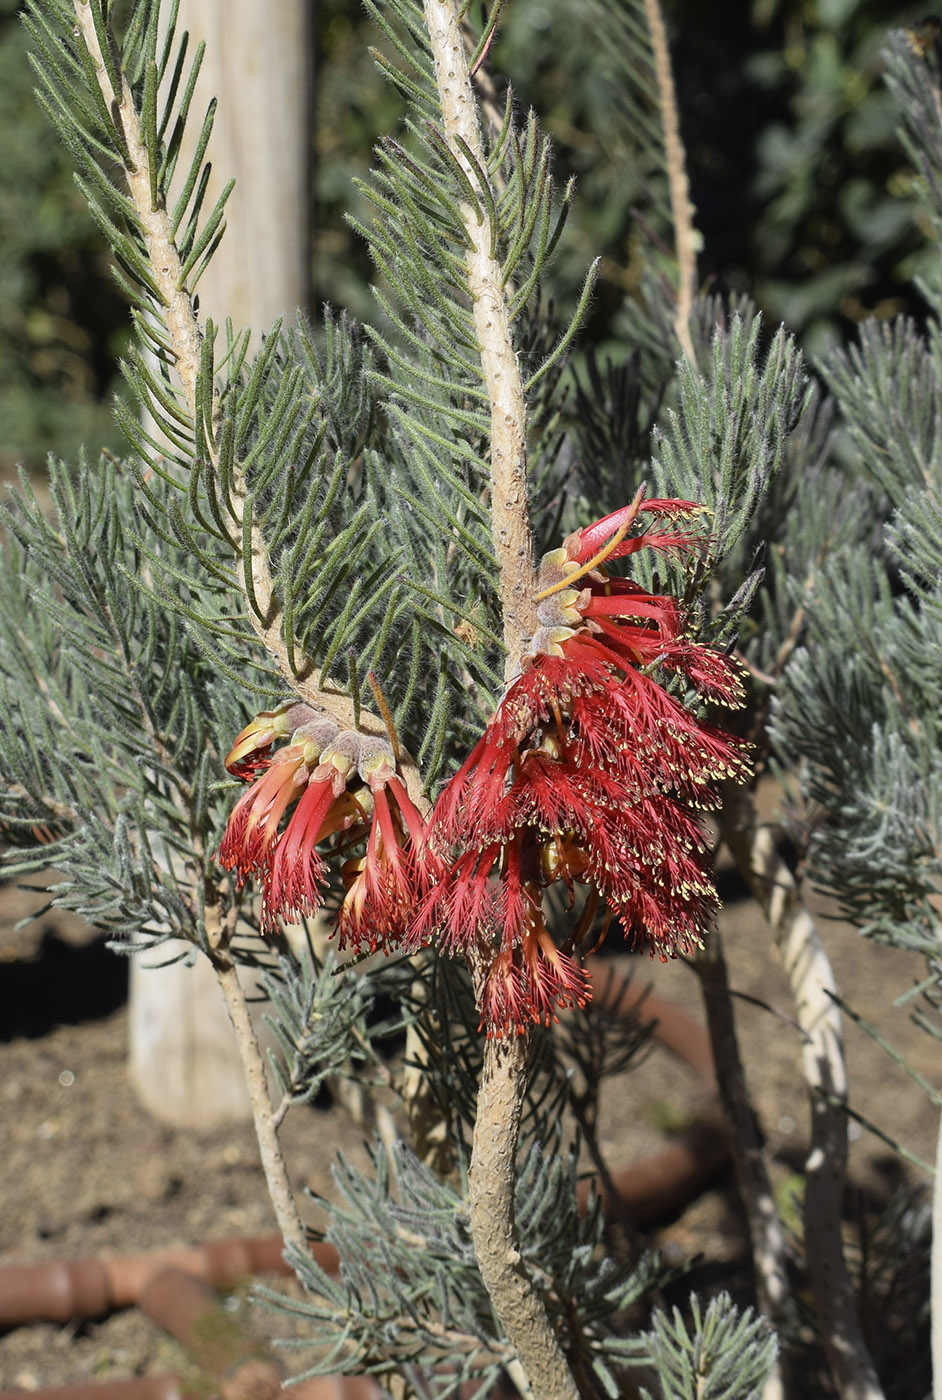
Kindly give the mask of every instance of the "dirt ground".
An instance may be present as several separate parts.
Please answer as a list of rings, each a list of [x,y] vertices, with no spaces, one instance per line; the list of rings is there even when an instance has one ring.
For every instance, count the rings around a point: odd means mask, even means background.
[[[161,1127],[139,1107],[126,1076],[127,965],[73,918],[47,915],[19,930],[15,925],[41,901],[32,893],[8,886],[0,891],[0,1266],[148,1249],[275,1230],[251,1128],[246,1123],[203,1135]],[[766,1155],[786,1213],[807,1140],[808,1108],[799,1072],[800,1046],[786,984],[758,913],[728,876],[723,926],[733,985],[743,996],[736,1011],[745,1062],[766,1139]],[[130,1309],[82,1326],[28,1325],[0,1335],[0,1387],[32,1391],[46,1386],[178,1370],[184,1365],[183,1352],[140,1312]],[[639,1071],[608,1085],[601,1143],[613,1168],[643,1159],[662,1149],[671,1132],[691,1122],[703,1107],[703,1090],[695,1074],[658,1048]],[[939,1083],[935,1044],[910,1024],[908,1011],[887,1006],[919,976],[919,966],[898,953],[869,946],[848,926],[825,917],[820,924],[844,995],[866,1018],[879,1020],[884,1031],[931,1082]],[[924,1161],[933,1158],[936,1121],[924,1094],[855,1026],[848,1027],[847,1036],[853,1105]],[[715,1280],[744,1278],[743,1224],[729,1170],[680,1215],[651,1234],[671,1260],[704,1254]],[[286,1150],[295,1184],[330,1194],[330,1162],[339,1149],[362,1161],[359,1132],[341,1108],[293,1109],[285,1123]],[[899,1181],[925,1175],[899,1161],[883,1143],[851,1123],[853,1200],[880,1205]],[[639,977],[702,1022],[698,986],[687,966],[632,960]],[[285,1333],[282,1320],[254,1309],[252,1324],[264,1333]]]

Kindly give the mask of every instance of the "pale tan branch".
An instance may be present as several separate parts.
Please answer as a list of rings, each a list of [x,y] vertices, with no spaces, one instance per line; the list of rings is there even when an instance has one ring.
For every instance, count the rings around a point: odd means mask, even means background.
[[[20,801],[25,805],[32,803],[41,803],[45,813],[50,821],[77,825],[81,820],[79,813],[72,807],[43,794],[36,794],[27,790],[23,785],[0,778],[0,791],[6,796]],[[33,823],[38,826],[44,818],[36,817]],[[2,827],[2,818],[0,818],[0,827]]]
[[[482,1277],[503,1328],[516,1350],[527,1379],[531,1400],[579,1400],[579,1393],[548,1318],[546,1307],[519,1251],[514,1218],[514,1190],[516,1179],[516,1149],[527,1076],[530,1036],[512,1036],[487,1040],[478,1098],[469,1186],[471,1236]]]
[[[529,1035],[487,1041],[478,1098],[469,1181],[471,1235],[481,1273],[502,1328],[515,1347],[528,1384],[525,1393],[542,1400],[578,1400],[579,1393],[549,1319],[544,1299],[519,1252],[514,1211],[518,1133],[527,1078]],[[527,491],[526,402],[510,328],[510,315],[501,267],[492,249],[492,229],[482,199],[477,210],[466,200],[459,209],[467,234],[466,277],[478,342],[482,374],[490,400],[491,520],[503,621],[506,679],[512,679],[537,627],[536,590]],[[446,136],[473,189],[487,168],[466,47],[452,0],[425,0],[424,8]],[[479,990],[492,948],[479,951],[481,966],[471,970]]]
[[[125,170],[129,191],[143,231],[150,267],[164,302],[163,316],[175,356],[175,367],[181,382],[188,411],[195,418],[196,388],[200,368],[202,337],[182,275],[182,266],[166,208],[152,203],[148,155],[134,98],[123,75],[119,91],[114,92],[102,54],[88,0],[72,0],[82,39],[95,64],[103,98],[121,126],[130,161]]]
[[[508,675],[513,675],[537,626],[534,575],[527,489],[526,402],[510,329],[510,318],[501,266],[491,251],[491,226],[486,214],[464,203],[459,208],[470,242],[466,257],[467,282],[479,344],[481,366],[491,405],[491,499],[492,531],[499,572],[498,586],[503,612]],[[454,6],[446,0],[425,0],[425,14],[434,60],[444,127],[457,160],[462,164],[473,188],[487,165],[481,138],[476,101],[468,68],[466,48]],[[477,170],[462,152],[461,141],[472,154]]]
[[[690,329],[690,322],[696,278],[696,240],[683,143],[681,138],[677,105],[666,32],[658,0],[644,0],[645,13],[651,42],[663,133],[675,246],[678,282],[674,326],[678,342],[689,361],[695,364],[695,356]]]
[[[694,964],[701,985],[717,1079],[727,1130],[727,1139],[747,1220],[755,1275],[758,1309],[780,1330],[783,1324],[794,1325],[796,1315],[787,1273],[785,1237],[765,1163],[759,1126],[751,1101],[739,1050],[726,965],[719,931],[712,930]],[[780,1400],[784,1393],[781,1373],[777,1364],[763,1390],[763,1400]]]
[[[267,1187],[285,1245],[303,1255],[307,1249],[306,1233],[298,1211],[278,1136],[267,1085],[265,1064],[235,965],[225,954],[219,954],[213,960],[217,977],[224,996],[239,1048]]]

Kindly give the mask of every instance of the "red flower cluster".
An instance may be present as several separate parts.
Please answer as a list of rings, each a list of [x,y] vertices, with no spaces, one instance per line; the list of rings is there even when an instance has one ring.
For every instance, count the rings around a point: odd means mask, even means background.
[[[225,762],[230,773],[254,781],[232,811],[217,857],[225,868],[236,871],[240,886],[250,874],[262,883],[262,928],[314,914],[322,903],[328,868],[318,846],[340,832],[349,846],[366,839],[366,856],[343,866],[348,889],[337,920],[340,946],[371,949],[401,937],[417,897],[417,854],[424,842],[425,826],[396,771],[390,745],[339,727],[307,706],[297,704],[259,715],[241,732]],[[274,740],[291,735],[289,744],[273,753]]]
[[[698,945],[719,903],[703,865],[707,847],[695,813],[716,803],[716,783],[746,776],[745,746],[700,717],[662,682],[672,672],[707,701],[736,706],[742,702],[742,681],[728,658],[685,637],[683,611],[675,599],[606,572],[603,562],[647,549],[682,557],[696,542],[673,525],[701,508],[682,500],[642,500],[640,492],[631,505],[578,532],[540,562],[537,599],[539,625],[521,667],[476,746],[442,792],[427,826],[409,798],[388,745],[339,728],[302,704],[258,716],[237,738],[226,767],[253,783],[231,815],[218,858],[243,881],[251,873],[262,883],[262,927],[316,912],[324,893],[326,866],[318,846],[339,833],[341,848],[365,842],[365,855],[342,866],[347,890],[336,922],[340,947],[411,949],[435,941],[449,954],[471,954],[482,975],[479,997],[482,1022],[496,1036],[554,1020],[557,1008],[585,1004],[592,984],[577,957],[602,901],[632,938],[664,956]],[[571,928],[560,946],[549,932],[543,904],[552,889],[569,908]],[[665,524],[627,537],[644,514]]]
[[[430,846],[445,858],[444,874],[427,895],[413,934],[438,938],[447,952],[464,952],[487,941],[496,951],[481,994],[482,1022],[496,1035],[554,1019],[556,1008],[584,1004],[592,985],[573,953],[590,928],[601,899],[636,941],[645,940],[663,956],[697,945],[717,906],[716,892],[704,871],[705,843],[694,810],[714,806],[716,781],[744,777],[747,763],[740,743],[702,720],[652,675],[653,669],[673,671],[709,700],[735,705],[742,701],[741,680],[727,658],[684,637],[682,612],[674,598],[649,593],[629,580],[609,576],[600,563],[645,548],[681,554],[694,546],[687,535],[652,532],[624,538],[642,511],[675,520],[699,510],[691,502],[641,499],[572,537],[540,563],[539,624],[521,674],[510,686],[480,741],[441,794],[430,823]],[[543,910],[545,893],[561,886],[575,923],[561,948],[548,933]],[[576,913],[576,886],[585,887],[581,910]]]

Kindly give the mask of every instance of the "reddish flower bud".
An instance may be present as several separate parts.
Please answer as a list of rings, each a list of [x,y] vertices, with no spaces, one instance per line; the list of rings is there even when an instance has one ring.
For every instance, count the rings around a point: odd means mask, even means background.
[[[344,871],[349,887],[337,921],[341,946],[389,946],[404,937],[418,900],[417,854],[425,841],[425,824],[396,773],[391,745],[350,730],[345,731],[302,704],[261,715],[243,730],[230,756],[232,770],[247,776],[262,772],[233,810],[217,856],[224,867],[236,871],[240,886],[252,874],[262,886],[261,923],[263,930],[316,913],[323,900],[328,870],[323,847],[333,837],[344,836],[346,847],[368,835],[365,857],[345,863]],[[276,738],[292,733],[291,744],[269,757],[266,753]],[[368,786],[351,792],[347,785],[361,777]]]
[[[288,702],[272,711],[261,712],[240,732],[224,762],[228,772],[249,782],[260,772],[265,770],[270,762],[275,740],[289,736],[303,726],[316,726],[322,748],[339,732],[336,723],[324,717],[319,717],[316,711],[302,703]]]

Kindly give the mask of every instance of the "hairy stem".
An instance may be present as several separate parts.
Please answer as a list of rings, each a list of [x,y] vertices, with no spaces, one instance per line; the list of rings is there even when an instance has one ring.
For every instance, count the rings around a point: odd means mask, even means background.
[[[173,347],[176,368],[188,406],[192,405],[195,417],[196,389],[200,366],[202,336],[182,274],[182,264],[172,232],[169,216],[161,201],[155,206],[152,201],[150,178],[150,157],[144,140],[140,118],[132,93],[123,75],[119,91],[114,91],[106,67],[88,0],[72,0],[82,41],[95,64],[102,95],[121,127],[130,161],[125,168],[125,177],[144,236],[150,268],[163,298],[162,316]]]
[[[805,1166],[804,1231],[808,1272],[822,1339],[838,1394],[845,1400],[883,1400],[883,1392],[861,1330],[854,1291],[844,1258],[840,1227],[847,1156],[847,1077],[843,1045],[841,1012],[834,998],[837,988],[827,954],[794,876],[777,850],[771,829],[759,825],[751,792],[727,786],[723,814],[723,835],[740,871],[766,915],[795,1000],[796,1018],[802,1034],[802,1063],[811,1101],[811,1147]]]
[[[492,250],[492,228],[481,201],[480,212],[464,202],[459,209],[470,243],[466,256],[466,273],[479,345],[481,364],[491,406],[491,504],[493,540],[498,564],[508,675],[513,675],[536,626],[535,582],[527,491],[526,402],[510,328],[510,318],[501,266]],[[456,157],[474,188],[487,168],[463,35],[451,0],[426,0],[424,9],[434,60],[444,128]],[[460,142],[470,151],[474,164],[465,155]]]
[[[690,363],[696,363],[690,330],[690,320],[696,276],[696,245],[683,142],[681,138],[677,105],[666,32],[658,0],[644,0],[644,8],[651,42],[661,115],[677,265],[678,284],[674,324],[676,338]]]
[[[532,1395],[540,1400],[578,1400],[579,1393],[550,1322],[542,1295],[529,1275],[517,1245],[514,1204],[518,1134],[528,1070],[529,1036],[487,1040],[478,1098],[469,1181],[471,1233],[481,1273],[502,1328],[515,1347]],[[498,588],[502,607],[506,678],[512,679],[537,625],[534,573],[527,493],[526,402],[510,328],[510,317],[501,268],[493,247],[493,230],[484,211],[490,201],[481,198],[478,210],[465,201],[459,208],[468,237],[466,276],[478,341],[482,372],[489,396],[492,536],[498,564]],[[455,7],[450,0],[425,0],[424,11],[434,62],[445,133],[473,188],[487,169],[465,44]],[[473,970],[478,988],[482,981],[480,968]]]
[[[518,1246],[514,1217],[514,1189],[516,1178],[516,1149],[529,1060],[529,1036],[510,1036],[487,1040],[478,1099],[469,1185],[471,1235],[482,1276],[503,1329],[516,1350],[527,1379],[531,1400],[579,1400],[579,1392],[552,1328],[542,1297],[528,1274]]]
[[[280,1144],[266,1080],[265,1064],[235,965],[224,953],[213,958],[213,964],[227,1007],[239,1048],[266,1184],[285,1246],[303,1254],[307,1249],[307,1237],[297,1207]]]

